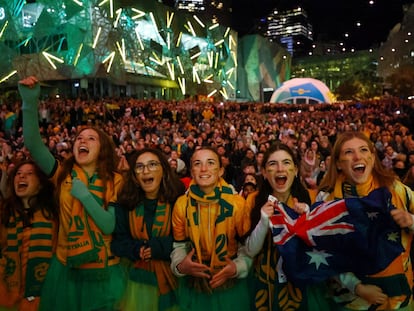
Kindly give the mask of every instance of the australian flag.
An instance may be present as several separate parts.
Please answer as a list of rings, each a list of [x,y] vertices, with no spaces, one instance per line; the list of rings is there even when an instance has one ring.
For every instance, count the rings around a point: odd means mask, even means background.
[[[368,196],[360,198],[349,198],[325,202],[319,202],[312,205],[310,213],[299,215],[283,204],[279,204],[274,214],[270,219],[270,223],[273,239],[283,259],[283,270],[289,280],[299,285],[318,282],[343,272],[352,272],[359,276],[377,273],[385,268],[398,256],[404,251],[401,242],[401,229],[393,220],[389,211],[395,207],[391,203],[391,194],[387,188],[380,188],[371,192]]]

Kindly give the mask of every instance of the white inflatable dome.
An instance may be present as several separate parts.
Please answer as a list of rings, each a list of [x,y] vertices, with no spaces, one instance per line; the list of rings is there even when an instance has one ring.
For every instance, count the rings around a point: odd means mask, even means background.
[[[316,79],[310,78],[295,78],[284,82],[279,88],[274,91],[270,100],[270,103],[306,103],[310,104],[315,103],[332,103],[334,96],[326,85],[321,81]]]

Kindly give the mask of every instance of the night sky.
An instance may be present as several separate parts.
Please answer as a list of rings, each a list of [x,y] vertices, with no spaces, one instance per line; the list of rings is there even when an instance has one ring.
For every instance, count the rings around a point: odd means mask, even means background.
[[[314,31],[314,40],[321,36],[326,40],[333,40],[344,41],[348,47],[356,48],[356,50],[365,49],[375,46],[386,40],[389,32],[396,24],[402,20],[403,15],[403,11],[402,7],[404,3],[413,3],[414,1],[400,0],[371,0],[371,4],[369,0],[304,0],[300,1],[290,0],[237,0],[233,2],[233,27],[239,32],[239,36],[251,34],[255,23],[261,18],[265,17],[275,7],[282,9],[295,3],[301,3],[303,8],[307,11]],[[357,22],[360,22],[360,26],[357,26]],[[346,32],[349,36],[345,37]]]

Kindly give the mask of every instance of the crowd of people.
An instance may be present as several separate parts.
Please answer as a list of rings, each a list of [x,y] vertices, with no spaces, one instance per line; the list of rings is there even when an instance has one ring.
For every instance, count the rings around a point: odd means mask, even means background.
[[[268,310],[413,310],[413,278],[411,249],[414,227],[414,123],[414,102],[392,97],[362,102],[311,105],[223,102],[202,102],[190,97],[180,101],[126,98],[78,99],[40,98],[40,84],[34,76],[19,81],[19,100],[3,103],[0,115],[1,164],[0,263],[0,310],[75,310],[79,311],[122,310]],[[302,224],[326,202],[351,198],[364,198],[374,191],[385,188],[392,194],[390,202],[384,199],[377,205],[393,205],[388,217],[397,227],[394,237],[398,239],[401,252],[378,271],[369,272],[338,270],[337,274],[317,283],[297,284],[284,273],[284,264],[278,243],[280,239],[270,227],[282,216],[289,221],[289,229],[295,222]],[[374,261],[383,260],[379,251]]]

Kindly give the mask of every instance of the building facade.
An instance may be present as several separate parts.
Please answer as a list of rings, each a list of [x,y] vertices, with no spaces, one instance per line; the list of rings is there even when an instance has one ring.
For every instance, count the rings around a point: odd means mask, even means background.
[[[179,98],[191,95],[219,96],[224,99],[229,99],[236,95],[237,79],[237,52],[238,40],[237,33],[229,27],[214,23],[194,13],[182,12],[154,1],[135,1],[130,5],[124,0],[119,2],[94,0],[65,1],[37,0],[33,3],[27,3],[23,0],[0,0],[0,48],[2,52],[3,64],[0,68],[0,88],[4,85],[16,85],[20,78],[30,75],[36,75],[42,82],[59,85],[61,89],[69,89],[71,96],[83,92],[97,96],[111,95],[144,96],[153,94],[165,98]]]
[[[300,6],[290,9],[281,11],[276,9],[267,17],[265,29],[264,36],[273,42],[281,43],[289,52],[294,57],[300,57],[308,54],[311,49],[313,41],[313,35],[312,26],[309,20],[306,11],[301,7]]]

